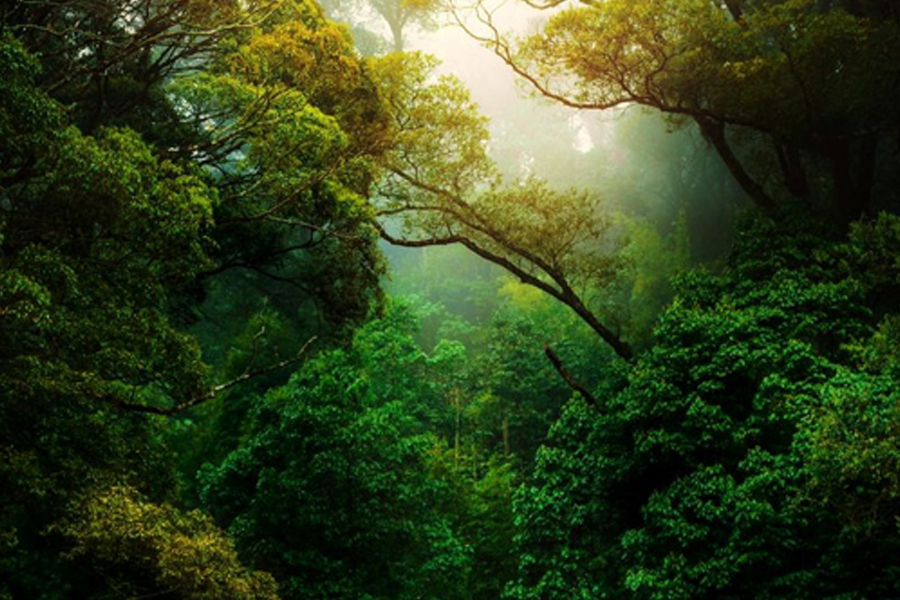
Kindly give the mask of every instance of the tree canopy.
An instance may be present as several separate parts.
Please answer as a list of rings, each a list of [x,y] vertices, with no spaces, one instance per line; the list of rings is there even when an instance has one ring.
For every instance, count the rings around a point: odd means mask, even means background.
[[[314,0],[33,0],[0,6],[0,600],[73,598],[462,600],[679,599],[865,600],[898,597],[900,536],[900,221],[897,204],[899,9],[890,1],[745,0],[529,1],[550,17],[523,38],[507,38],[484,2],[459,23],[501,57],[537,95],[563,106],[615,113],[605,124],[558,108],[544,123],[533,105],[490,121],[458,78],[438,74],[437,60],[413,51],[366,57],[347,27],[330,19]],[[389,21],[399,50],[409,19],[428,16],[435,5],[407,1],[373,5]],[[743,195],[755,203],[737,218]]]
[[[467,93],[454,78],[431,79],[430,61],[420,56],[391,55],[376,64],[376,71],[393,125],[392,147],[383,160],[385,172],[377,197],[380,235],[391,243],[413,247],[458,244],[505,269],[520,280],[543,291],[569,307],[623,358],[630,358],[633,352],[618,333],[605,324],[603,315],[588,300],[592,293],[615,280],[618,264],[613,252],[615,237],[604,235],[612,228],[608,217],[600,209],[596,195],[574,190],[559,192],[534,179],[504,185],[485,148],[488,136],[483,117],[479,117]]]
[[[857,361],[872,352],[891,321],[880,322],[871,307],[897,282],[893,273],[884,279],[859,276],[878,269],[865,249],[872,240],[896,245],[896,219],[857,229],[851,241],[837,244],[827,228],[812,227],[802,219],[786,217],[787,227],[760,219],[748,228],[723,274],[696,272],[681,279],[676,299],[659,319],[656,344],[623,379],[610,378],[598,397],[599,413],[580,402],[571,402],[539,452],[533,478],[519,490],[515,505],[520,553],[518,579],[508,590],[511,598],[731,598],[889,597],[897,592],[891,556],[898,541],[896,491],[887,472],[860,467],[871,457],[893,473],[897,449],[886,450],[898,399],[891,369],[862,368]]]
[[[811,0],[776,2],[650,0],[637,2],[605,0],[566,8],[552,15],[539,33],[519,39],[504,37],[487,4],[477,3],[469,20],[461,8],[458,20],[524,78],[537,93],[571,107],[598,110],[634,104],[658,110],[676,122],[695,123],[751,201],[768,211],[790,198],[800,198],[846,221],[896,204],[893,181],[897,121],[898,13],[886,2],[818,2]],[[746,147],[765,148],[765,161],[752,158]],[[541,8],[558,7],[564,2],[533,3]]]

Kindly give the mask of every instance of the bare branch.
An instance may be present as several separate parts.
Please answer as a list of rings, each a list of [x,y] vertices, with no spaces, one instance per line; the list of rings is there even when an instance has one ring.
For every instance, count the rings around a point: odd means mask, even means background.
[[[567,371],[558,357],[548,344],[544,344],[544,350],[545,354],[559,374],[569,387],[580,394],[588,404],[598,410],[600,410],[595,398],[585,386],[579,382]]]

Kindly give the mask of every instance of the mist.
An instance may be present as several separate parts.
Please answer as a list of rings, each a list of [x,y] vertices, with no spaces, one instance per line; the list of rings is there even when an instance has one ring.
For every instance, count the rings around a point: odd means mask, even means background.
[[[404,41],[406,50],[430,54],[440,61],[436,73],[457,78],[467,87],[480,112],[489,119],[490,138],[488,150],[508,185],[524,179],[538,178],[557,190],[586,190],[601,197],[600,209],[618,221],[617,242],[610,245],[613,252],[628,244],[634,257],[658,250],[637,247],[643,242],[660,247],[686,244],[685,262],[679,269],[700,263],[714,265],[730,248],[735,220],[747,201],[717,156],[692,124],[678,124],[634,105],[604,111],[576,110],[541,96],[492,51],[470,36],[446,14],[427,27],[409,27]],[[485,323],[501,303],[496,293],[469,294],[468,300],[447,281],[442,286],[416,284],[426,278],[422,272],[446,262],[455,264],[452,276],[465,289],[476,279],[498,291],[509,277],[504,271],[460,249],[437,248],[407,249],[381,245],[390,263],[388,289],[395,293],[419,295],[477,323]],[[497,7],[493,19],[506,32],[523,35],[537,30],[553,11],[539,11],[519,2],[507,2]],[[349,18],[387,37],[390,31],[371,14],[362,11]],[[656,288],[667,288],[663,282],[673,275],[671,264],[664,268],[659,264],[634,267],[645,271],[660,268],[666,271],[642,275],[657,280]],[[668,291],[655,291],[661,296],[652,302],[658,311],[668,298]],[[649,328],[653,319],[645,316],[640,327]]]

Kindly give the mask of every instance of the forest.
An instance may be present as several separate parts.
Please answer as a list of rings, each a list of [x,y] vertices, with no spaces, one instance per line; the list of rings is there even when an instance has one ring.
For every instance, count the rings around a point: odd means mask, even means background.
[[[894,0],[239,0],[10,0],[0,4],[0,600],[872,600],[900,598],[900,5]]]

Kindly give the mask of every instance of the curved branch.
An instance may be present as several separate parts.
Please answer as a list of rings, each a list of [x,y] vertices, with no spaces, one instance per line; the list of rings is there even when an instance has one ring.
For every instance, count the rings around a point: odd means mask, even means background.
[[[514,73],[522,78],[529,84],[541,95],[570,108],[592,110],[605,110],[628,104],[634,103],[635,99],[627,98],[621,98],[604,103],[588,102],[579,102],[555,92],[518,64],[513,57],[512,50],[509,45],[503,38],[493,21],[490,13],[478,3],[475,8],[479,21],[489,29],[491,33],[490,37],[478,34],[464,22],[456,10],[452,11],[454,21],[469,37],[491,49]]]
[[[388,233],[381,224],[376,221],[372,224],[377,230],[382,239],[393,245],[404,247],[422,247],[459,244],[488,261],[493,263],[519,278],[521,282],[541,290],[570,308],[584,322],[608,344],[615,353],[624,360],[629,361],[635,356],[631,347],[609,328],[604,325],[571,288],[565,278],[557,269],[541,269],[561,287],[558,289],[513,262],[507,258],[480,245],[469,237],[458,234],[414,240],[399,238]],[[523,258],[508,247],[500,243],[502,247]]]
[[[712,114],[701,106],[674,104],[650,92],[656,77],[662,72],[671,56],[664,56],[660,65],[645,76],[644,81],[646,89],[642,92],[631,88],[625,78],[625,73],[620,73],[617,82],[622,91],[621,95],[599,102],[579,101],[552,89],[548,83],[540,80],[517,61],[511,47],[493,21],[492,13],[484,7],[481,0],[477,0],[472,9],[478,21],[489,31],[485,34],[479,34],[467,24],[457,10],[451,11],[455,22],[467,35],[491,49],[512,71],[526,82],[540,95],[570,108],[590,110],[606,110],[629,104],[643,105],[668,114],[685,116],[695,121],[706,139],[710,142],[737,183],[757,206],[767,211],[774,209],[778,204],[747,171],[728,143],[725,134],[725,127],[729,125],[750,127],[761,133],[772,135],[768,128],[759,123],[747,122],[733,116],[726,118]],[[739,0],[727,0],[724,5],[737,23],[744,27],[742,6]]]
[[[549,344],[544,344],[544,350],[545,354],[561,377],[572,389],[580,394],[590,406],[599,409],[596,399],[585,386],[578,381],[567,371],[559,358],[554,351],[550,348]]]
[[[506,237],[479,218],[477,214],[473,214],[469,205],[462,199],[448,191],[422,181],[399,170],[391,170],[397,175],[415,187],[443,198],[467,214],[465,215],[457,211],[452,211],[445,208],[438,209],[448,214],[464,225],[486,236],[502,247],[533,264],[553,279],[564,293],[573,293],[565,277],[560,274],[556,268],[532,252],[512,242]],[[410,211],[417,211],[418,207],[411,207]],[[426,210],[434,210],[434,207],[430,207]]]

